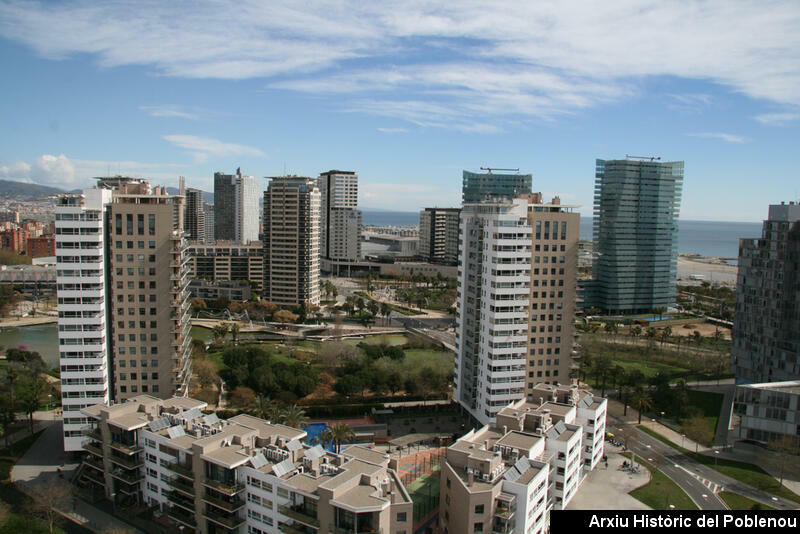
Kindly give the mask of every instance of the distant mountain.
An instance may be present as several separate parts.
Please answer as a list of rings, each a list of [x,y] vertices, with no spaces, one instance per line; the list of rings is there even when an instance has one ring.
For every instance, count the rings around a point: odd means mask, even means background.
[[[214,199],[214,194],[211,192],[207,192],[203,191],[202,196],[204,202],[213,203]],[[167,187],[166,189],[168,194],[175,195],[179,194],[179,189],[175,187]]]
[[[58,188],[29,183],[19,182],[14,181],[0,180],[0,196],[7,198],[11,198],[23,200],[35,200],[58,194],[63,194],[64,190]]]

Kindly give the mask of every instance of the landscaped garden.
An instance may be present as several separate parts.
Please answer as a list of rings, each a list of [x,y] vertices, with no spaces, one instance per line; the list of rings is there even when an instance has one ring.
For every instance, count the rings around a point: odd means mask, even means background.
[[[698,508],[683,490],[673,481],[651,463],[637,456],[636,463],[642,465],[649,470],[651,474],[651,478],[650,482],[641,487],[634,490],[628,494],[655,510],[669,510],[671,505],[680,510],[697,510]],[[630,458],[630,453],[625,453],[626,457]]]

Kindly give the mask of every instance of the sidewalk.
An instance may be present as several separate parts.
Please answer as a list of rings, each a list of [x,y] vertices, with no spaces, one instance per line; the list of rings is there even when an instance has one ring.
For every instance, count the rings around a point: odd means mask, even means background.
[[[27,493],[33,485],[42,485],[46,486],[67,485],[77,464],[69,464],[67,456],[63,449],[62,426],[58,420],[55,424],[48,425],[45,431],[11,470],[11,481],[22,491]],[[140,532],[129,525],[79,499],[74,499],[70,509],[59,510],[63,515],[80,524],[95,531],[113,530],[119,532],[136,533]]]

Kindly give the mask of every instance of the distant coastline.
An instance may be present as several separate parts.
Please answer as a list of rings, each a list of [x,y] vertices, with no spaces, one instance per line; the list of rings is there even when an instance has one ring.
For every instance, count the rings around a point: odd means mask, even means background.
[[[681,219],[679,223],[678,250],[679,254],[695,254],[705,257],[738,258],[739,240],[743,238],[757,238],[761,236],[762,222],[742,222],[704,221]],[[362,224],[366,225],[389,226],[417,226],[419,222],[419,212],[390,211],[380,210],[362,210]],[[592,241],[592,217],[581,217],[580,240]]]

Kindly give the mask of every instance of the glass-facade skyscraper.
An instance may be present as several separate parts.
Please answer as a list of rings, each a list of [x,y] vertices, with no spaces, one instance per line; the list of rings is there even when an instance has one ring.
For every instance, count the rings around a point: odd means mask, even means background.
[[[512,174],[476,173],[463,170],[462,203],[469,203],[482,202],[488,200],[510,200],[523,194],[529,194],[532,190],[532,174]]]
[[[675,305],[676,295],[678,222],[684,171],[684,161],[670,162],[631,159],[619,160],[598,160],[596,162],[596,174],[594,204],[594,247],[593,280],[585,284],[584,308],[595,307],[614,313],[629,313],[646,312]]]

